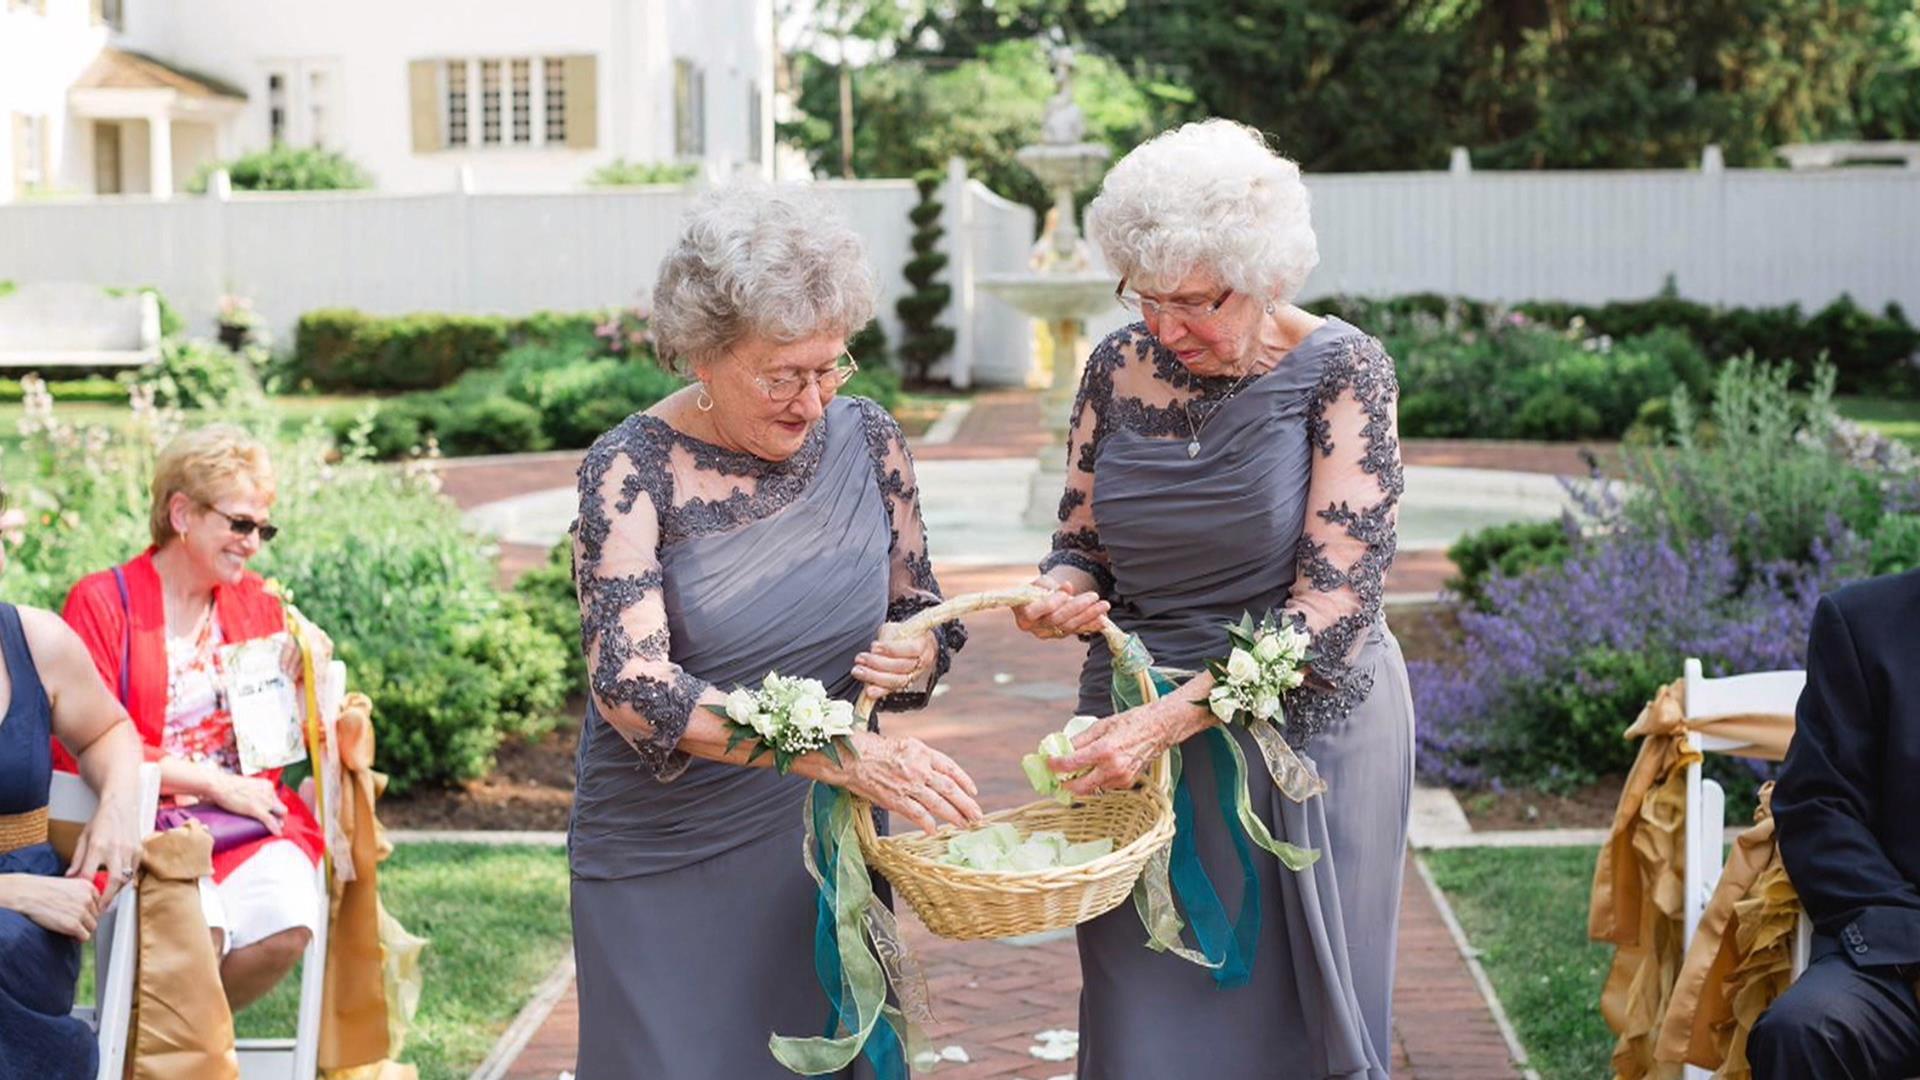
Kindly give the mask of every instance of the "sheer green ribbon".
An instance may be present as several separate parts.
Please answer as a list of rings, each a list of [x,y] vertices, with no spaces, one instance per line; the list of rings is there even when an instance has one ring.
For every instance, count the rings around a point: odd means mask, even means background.
[[[1319,852],[1276,839],[1252,807],[1245,756],[1230,732],[1218,727],[1207,732],[1214,758],[1215,793],[1223,816],[1237,819],[1242,833],[1233,838],[1243,873],[1241,913],[1231,923],[1192,842],[1193,800],[1179,747],[1170,749],[1168,780],[1174,794],[1177,833],[1174,844],[1151,857],[1134,887],[1133,900],[1152,949],[1173,954],[1211,970],[1222,987],[1242,985],[1248,979],[1259,931],[1260,889],[1243,838],[1276,857],[1288,870],[1301,871],[1318,860]],[[1128,635],[1125,646],[1114,651],[1111,696],[1116,713],[1145,703],[1141,674],[1150,678],[1156,696],[1165,697],[1192,676],[1192,672],[1157,667],[1137,635]],[[1278,788],[1289,798],[1300,803],[1327,790],[1308,760],[1293,751],[1272,721],[1256,720],[1248,726]],[[1192,920],[1199,950],[1184,945],[1182,908]]]
[[[918,1017],[926,1012],[925,982],[900,940],[890,911],[874,897],[870,876],[858,844],[853,800],[842,790],[817,783],[810,787],[806,805],[805,866],[820,890],[815,957],[816,972],[831,1001],[825,1036],[811,1037],[770,1036],[769,1047],[776,1060],[795,1073],[810,1076],[838,1073],[864,1053],[880,1080],[905,1078],[910,1057],[920,1049],[918,1034],[905,1011],[886,1001],[890,981],[907,1009]]]

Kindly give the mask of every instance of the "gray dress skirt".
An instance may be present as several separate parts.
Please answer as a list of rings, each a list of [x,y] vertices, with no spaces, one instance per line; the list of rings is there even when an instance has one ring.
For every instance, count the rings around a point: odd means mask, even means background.
[[[1320,851],[1317,864],[1295,873],[1256,847],[1246,859],[1240,830],[1215,798],[1219,732],[1204,732],[1181,745],[1191,836],[1223,913],[1243,932],[1258,925],[1244,984],[1145,945],[1146,934],[1130,904],[1078,928],[1082,975],[1079,1076],[1090,1080],[1385,1077],[1390,1060],[1391,1004],[1398,912],[1413,768],[1412,709],[1402,654],[1379,614],[1380,580],[1393,552],[1389,509],[1400,488],[1397,444],[1391,426],[1392,364],[1373,340],[1331,319],[1273,369],[1243,387],[1191,377],[1137,325],[1106,340],[1089,363],[1076,424],[1074,464],[1054,552],[1042,566],[1073,565],[1095,574],[1120,626],[1138,634],[1160,665],[1193,669],[1228,650],[1224,622],[1283,610],[1300,576],[1306,589],[1324,586],[1344,604],[1341,621],[1315,634],[1321,690],[1297,692],[1286,703],[1288,741],[1314,761],[1329,790],[1301,805],[1279,793],[1251,736],[1236,726],[1255,809],[1277,839]],[[1345,497],[1308,490],[1315,460],[1335,454],[1362,460],[1388,507],[1357,515],[1385,529],[1319,515]],[[1083,670],[1080,709],[1110,714],[1111,669],[1105,647],[1095,642]],[[1368,414],[1365,445],[1333,445],[1325,410],[1342,397]],[[1366,536],[1362,555],[1347,565],[1333,565],[1321,539],[1329,525]],[[1190,413],[1202,421],[1200,451],[1189,456]],[[1248,872],[1258,883],[1258,910],[1244,910]],[[1173,409],[1148,396],[1170,390],[1188,405]],[[1188,946],[1199,945],[1184,892]],[[1091,498],[1075,497],[1075,479],[1090,480]]]
[[[844,398],[834,401],[800,453],[785,463],[767,463],[692,440],[652,417],[636,416],[597,443],[582,467],[577,568],[588,649],[600,649],[601,669],[643,671],[628,695],[617,682],[595,679],[595,690],[645,707],[653,737],[632,744],[589,704],[579,748],[569,847],[580,1016],[579,1080],[792,1077],[768,1052],[769,1035],[825,1035],[833,1013],[815,972],[816,888],[802,862],[807,779],[688,757],[673,748],[702,689],[756,685],[769,672],[820,679],[839,698],[853,697],[852,663],[884,622],[938,600],[929,570],[903,442],[889,416],[868,401]],[[601,564],[624,529],[656,537],[657,567]],[[642,636],[631,628],[648,610],[664,616],[664,632]],[[941,639],[941,666],[961,638]],[[874,1075],[865,1058],[843,1075]],[[653,522],[632,518],[635,507],[652,510]],[[716,484],[739,497],[711,498]]]

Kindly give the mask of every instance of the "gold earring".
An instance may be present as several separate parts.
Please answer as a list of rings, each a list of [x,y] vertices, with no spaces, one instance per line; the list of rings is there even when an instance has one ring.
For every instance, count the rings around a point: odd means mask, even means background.
[[[696,399],[696,407],[703,412],[710,412],[714,406],[714,401],[708,393],[706,388],[703,384],[697,392]]]

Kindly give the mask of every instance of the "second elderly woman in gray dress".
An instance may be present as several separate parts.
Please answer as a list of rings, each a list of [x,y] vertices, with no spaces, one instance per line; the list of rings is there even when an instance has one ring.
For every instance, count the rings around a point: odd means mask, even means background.
[[[867,692],[888,709],[921,705],[965,637],[957,625],[913,640],[880,642],[881,627],[938,602],[909,454],[897,424],[874,402],[837,394],[854,369],[844,343],[873,316],[875,288],[857,236],[808,199],[778,189],[742,186],[703,197],[659,273],[650,325],[658,353],[693,382],[597,440],[580,469],[574,560],[591,690],[579,752],[569,843],[580,1014],[580,1080],[656,1077],[790,1077],[768,1052],[769,1035],[823,1035],[830,1004],[814,973],[816,889],[802,862],[804,801],[810,779],[841,786],[924,827],[978,820],[975,784],[952,760],[916,740],[860,731],[854,759],[804,755],[788,776],[748,759],[750,744],[730,753],[722,719],[704,708],[772,673],[819,679],[838,698]]]
[[[1224,623],[1269,612],[1308,631],[1316,654],[1307,684],[1284,699],[1286,741],[1316,762],[1329,790],[1298,804],[1276,789],[1253,737],[1236,724],[1255,811],[1277,839],[1320,851],[1319,862],[1296,874],[1255,849],[1248,861],[1239,824],[1219,808],[1205,671],[1166,699],[1110,717],[1081,735],[1059,771],[1092,770],[1066,787],[1081,793],[1130,786],[1167,747],[1182,746],[1189,827],[1224,921],[1258,934],[1249,951],[1214,971],[1143,947],[1144,932],[1129,904],[1078,929],[1083,976],[1079,1077],[1101,1080],[1185,1076],[1224,1080],[1387,1076],[1398,905],[1412,776],[1412,710],[1401,652],[1381,617],[1382,581],[1394,554],[1396,507],[1402,488],[1393,364],[1378,342],[1338,319],[1318,317],[1291,304],[1319,257],[1298,167],[1271,152],[1255,130],[1218,120],[1185,126],[1138,147],[1113,168],[1088,212],[1089,231],[1122,279],[1123,298],[1145,318],[1105,339],[1090,356],[1072,417],[1068,482],[1041,583],[1068,588],[1015,613],[1022,627],[1045,638],[1088,631],[1106,609],[1165,666],[1193,669],[1228,652]],[[1103,645],[1094,644],[1082,671],[1081,712],[1109,713],[1110,665]],[[1214,930],[1219,960],[1246,938]],[[1180,895],[1197,936],[1194,892]]]

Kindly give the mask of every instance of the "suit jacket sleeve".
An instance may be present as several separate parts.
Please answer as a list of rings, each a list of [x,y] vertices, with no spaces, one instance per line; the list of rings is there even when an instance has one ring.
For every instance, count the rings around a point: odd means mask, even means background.
[[[1839,604],[1824,596],[1815,611],[1808,651],[1808,683],[1798,705],[1796,732],[1772,799],[1784,865],[1818,931],[1838,938],[1844,953],[1858,968],[1920,965],[1920,890],[1891,862],[1875,829],[1883,818],[1882,770],[1889,722],[1886,703],[1873,701],[1853,633]]]

